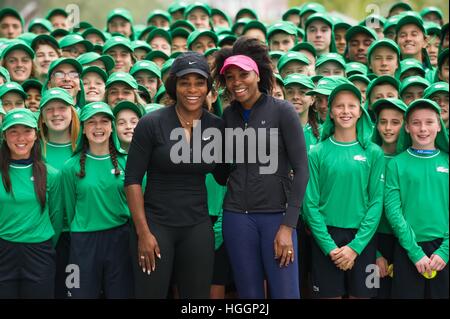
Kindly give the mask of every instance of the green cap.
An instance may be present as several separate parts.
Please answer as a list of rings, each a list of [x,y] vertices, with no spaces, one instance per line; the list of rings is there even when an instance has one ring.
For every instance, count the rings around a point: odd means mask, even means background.
[[[184,28],[180,27],[173,29],[170,32],[171,37],[172,39],[176,37],[182,37],[187,39],[189,37],[190,33],[189,31]]]
[[[413,11],[412,7],[408,3],[402,2],[396,2],[398,3],[394,3],[389,10],[389,15],[394,9],[399,8],[401,8],[405,10],[406,11]]]
[[[138,92],[139,96],[143,99],[146,104],[151,102],[152,98],[151,97],[150,91],[144,86],[140,84],[138,84]],[[145,111],[142,112],[145,113]]]
[[[218,38],[216,34],[212,31],[208,30],[194,30],[189,36],[187,40],[187,45],[188,49],[191,49],[192,44],[200,37],[203,36],[207,36],[211,38],[214,42],[217,47],[218,42]]]
[[[3,108],[2,105],[1,99],[0,101],[0,115],[5,116],[6,114],[6,113]]]
[[[434,6],[424,7],[420,12],[420,14],[422,18],[426,15],[430,13],[434,13],[439,16],[440,19],[443,19],[443,12],[438,8]]]
[[[59,65],[64,64],[68,64],[74,66],[76,70],[80,75],[82,72],[83,67],[82,66],[76,59],[70,58],[59,58],[51,62],[50,67],[49,65],[48,77],[50,77],[53,72]]]
[[[218,36],[218,45],[223,47],[224,43],[230,42],[233,43],[237,40],[237,36],[233,34],[223,33]]]
[[[282,57],[282,56],[286,54],[285,52],[281,51],[270,51],[269,53],[269,57],[272,58],[278,58],[278,59]]]
[[[5,81],[3,82],[10,82],[11,78],[10,77],[9,71],[5,68],[1,66],[0,67],[0,76],[2,76],[3,77]]]
[[[112,84],[119,83],[124,83],[131,87],[131,88],[136,90],[138,89],[138,85],[136,81],[132,76],[131,74],[124,72],[118,71],[120,72],[115,72],[110,75],[106,83],[106,88],[109,88]]]
[[[366,93],[366,97],[369,97],[365,100],[368,101],[372,91],[374,87],[378,85],[385,84],[389,84],[393,86],[397,91],[399,90],[400,82],[395,78],[391,76],[385,75],[376,78],[370,82],[367,88]]]
[[[293,14],[300,15],[301,9],[300,11],[300,7],[291,7],[282,15],[282,19],[283,21],[287,21],[288,16]]]
[[[229,26],[232,26],[232,22],[231,19],[228,14],[221,10],[217,8],[212,8],[211,11],[211,16],[218,15],[222,16],[225,20],[227,20]]]
[[[126,48],[131,52],[133,52],[133,48],[132,47],[131,42],[128,38],[121,36],[114,36],[112,37],[106,41],[103,47],[103,53],[105,53],[112,48],[117,46],[121,46]]]
[[[184,15],[186,19],[190,13],[194,10],[197,9],[201,9],[206,12],[208,16],[211,16],[211,10],[210,6],[204,3],[200,2],[196,2],[194,3],[189,5],[185,8]]]
[[[235,20],[236,22],[240,17],[245,14],[250,14],[253,18],[254,20],[258,20],[258,16],[255,10],[248,8],[242,8],[236,13]]]
[[[412,58],[408,58],[400,61],[400,76],[410,69],[416,69],[420,71],[423,76],[425,76],[425,71],[422,65],[418,60]]]
[[[325,13],[326,11],[325,7],[322,5],[318,3],[310,2],[311,3],[307,3],[302,6],[300,12],[300,16],[302,16],[307,13],[309,12],[320,13]]]
[[[338,17],[332,16],[331,17],[335,20],[333,24],[334,24],[334,30],[338,29],[342,29],[347,30],[351,28],[352,26],[351,24],[344,21]]]
[[[169,58],[172,59],[172,58],[175,59],[184,52],[178,51],[174,51],[176,52],[172,52]]]
[[[348,81],[347,83],[342,83],[337,85],[332,91],[329,96],[328,101],[328,107],[330,110],[333,101],[336,96],[339,92],[345,91],[349,91],[351,92],[358,97],[358,98],[361,103],[361,98],[362,98],[360,90],[352,83]]]
[[[67,30],[63,29],[54,29],[51,33],[50,35],[54,37],[55,38],[59,37],[63,37],[68,35],[71,33]]]
[[[40,102],[40,110],[42,110],[50,101],[57,100],[63,101],[66,105],[71,106],[75,106],[74,101],[73,99],[67,91],[61,88],[53,88],[48,90],[43,93],[42,98]]]
[[[267,29],[265,25],[261,22],[257,20],[253,20],[244,25],[243,34],[250,29],[258,29],[262,31],[266,36],[267,34]]]
[[[35,79],[29,79],[25,81],[21,84],[21,85],[24,91],[27,92],[30,88],[34,88],[38,90],[40,92],[42,91],[43,85],[39,80]]]
[[[35,26],[40,26],[44,28],[49,32],[53,31],[53,26],[49,20],[40,18],[36,18],[32,20],[31,21],[28,27],[28,31],[31,32],[32,28]]]
[[[335,53],[328,53],[321,55],[317,60],[315,65],[315,69],[316,68],[327,62],[334,62],[338,64],[344,69],[345,69],[346,65],[344,58],[339,54]]]
[[[112,111],[114,116],[117,117],[117,114],[121,111],[125,109],[131,110],[131,111],[135,112],[138,117],[139,118],[140,118],[144,115],[143,112],[143,111],[139,106],[132,102],[128,101],[122,101],[117,104],[116,105]]]
[[[126,20],[132,24],[133,24],[133,19],[131,14],[128,10],[121,8],[116,8],[108,13],[107,19],[107,23],[111,22],[109,21],[116,17],[120,17]]]
[[[74,25],[73,30],[73,32],[78,33],[80,33],[80,30],[83,29],[85,30],[86,29],[92,28],[93,26],[92,24],[86,21],[80,21],[76,27]]]
[[[108,74],[102,69],[97,66],[89,66],[84,68],[82,73],[81,74],[81,78],[83,79],[86,74],[91,73],[95,73],[99,75],[103,80],[106,84],[106,82],[108,78]]]
[[[368,85],[370,83],[370,79],[366,76],[362,74],[354,74],[350,76],[349,75],[348,80],[353,83],[359,81],[364,83]]]
[[[424,26],[423,19],[417,12],[409,11],[401,15],[401,17],[397,23],[396,28],[396,32],[398,33],[401,28],[405,25],[410,24],[414,24],[420,28],[424,34],[425,35],[427,35]]]
[[[375,49],[379,48],[380,47],[387,47],[389,48],[396,53],[399,62],[400,60],[400,50],[397,44],[393,40],[386,38],[384,39],[380,39],[373,42],[372,43],[369,47],[367,53],[368,60],[368,64],[370,64],[371,58],[371,56]]]
[[[428,88],[430,84],[429,81],[422,77],[418,76],[411,76],[406,78],[402,81],[399,92],[401,97],[402,96],[405,90],[409,87],[414,85],[418,85],[423,86],[426,88]]]
[[[317,55],[317,53],[314,47],[311,43],[307,42],[302,42],[297,44],[289,51],[294,51],[298,52],[302,50],[304,50],[308,51],[316,57]]]
[[[164,77],[167,72],[170,71],[172,65],[175,59],[174,58],[170,58],[162,65],[161,70],[161,76]]]
[[[307,57],[302,53],[298,52],[288,52],[282,56],[279,60],[277,65],[277,69],[281,72],[282,69],[289,63],[294,61],[309,65],[309,61]]]
[[[298,33],[297,26],[296,28],[295,24],[289,21],[282,21],[274,24],[268,28],[267,33],[267,38],[269,39],[276,33],[282,32],[286,33],[290,35],[293,35],[297,37]]]
[[[308,18],[305,23],[305,31],[311,23],[316,20],[319,20],[323,22],[328,25],[333,29],[333,25],[332,20],[329,16],[329,15],[324,12],[317,12],[308,17]]]
[[[158,36],[163,38],[167,40],[170,45],[172,41],[172,38],[169,32],[163,29],[159,28],[155,28],[149,33],[147,37],[146,42],[149,43],[156,37]]]
[[[207,49],[204,53],[204,56],[207,57],[211,55],[220,50],[219,48],[209,48],[211,49]]]
[[[35,116],[33,112],[28,109],[24,108],[15,108],[17,109],[10,110],[4,117],[3,121],[2,132],[4,132],[14,125],[23,125],[32,128],[37,129],[37,121]]]
[[[435,35],[439,37],[441,37],[441,27],[440,25],[430,21],[424,21],[424,26],[426,30],[427,35]]]
[[[58,49],[60,48],[58,42],[53,36],[45,34],[39,34],[41,35],[37,35],[33,40],[31,44],[31,48],[34,50],[35,50],[38,43],[38,42],[43,41],[51,43],[52,46]]]
[[[254,20],[247,18],[241,18],[236,21],[232,27],[232,29],[231,29],[234,34],[237,34],[237,30],[240,26],[244,26],[248,23]]]
[[[392,108],[392,107],[396,108],[403,113],[407,110],[407,106],[401,99],[393,98],[388,98],[384,99],[380,99],[376,101],[372,104],[372,111],[378,115],[382,109],[387,108]]]
[[[55,9],[51,9],[47,14],[45,18],[49,20],[50,20],[51,17],[55,15],[62,15],[66,17],[67,18],[69,14],[62,8],[53,8]]]
[[[350,62],[346,64],[345,69],[346,75],[349,77],[355,74],[367,75],[368,71],[368,69],[366,65],[358,62]]]
[[[401,17],[401,15],[394,15],[396,16],[392,16],[387,19],[384,25],[384,28],[383,33],[386,35],[388,29],[390,29],[392,27],[396,27],[397,24]]]
[[[309,76],[301,74],[290,74],[284,79],[283,83],[285,87],[286,87],[293,84],[299,85],[310,89],[314,89],[315,87],[314,83],[313,82]]]
[[[172,14],[178,11],[183,11],[183,13],[186,7],[188,5],[182,2],[181,2],[178,1],[173,3],[169,6],[168,11],[171,15]]]
[[[102,38],[102,39],[105,43],[107,40],[107,39],[104,32],[101,31],[101,30],[94,27],[89,27],[91,28],[87,28],[82,34],[82,37],[85,38],[90,34],[95,34]]]
[[[160,101],[166,93],[166,89],[164,85],[161,85],[157,91],[154,97],[154,101],[159,104]]]
[[[196,28],[190,21],[186,20],[177,20],[179,21],[175,21],[170,27],[170,30],[173,30],[177,28],[183,28],[189,30],[189,32],[191,32],[195,30]]]
[[[20,20],[22,27],[24,27],[24,20],[23,18],[18,11],[13,8],[9,7],[8,7],[0,10],[0,21],[7,15],[16,17],[19,21]]]
[[[24,41],[15,39],[10,41],[8,45],[5,47],[1,53],[1,59],[5,59],[8,54],[15,50],[21,50],[25,52],[34,60],[35,54],[32,48],[27,44]]]
[[[6,94],[12,92],[18,93],[24,100],[28,97],[27,93],[25,92],[20,84],[16,82],[7,82],[0,86],[0,98],[1,98]]]
[[[284,87],[284,81],[280,74],[279,73],[275,73],[273,74],[277,83],[282,87]]]
[[[352,27],[346,32],[345,36],[347,43],[357,34],[362,33],[368,35],[374,39],[375,40],[379,39],[375,31],[371,28],[365,26],[357,25]]]
[[[325,76],[320,79],[317,84],[315,89],[312,90],[306,93],[308,95],[313,95],[320,94],[328,96],[330,95],[334,88],[343,83],[350,83],[345,77],[337,76]]]
[[[89,52],[81,55],[77,58],[77,60],[80,64],[84,66],[93,62],[99,60],[104,63],[106,69],[108,73],[114,68],[115,64],[115,62],[113,58],[109,55],[101,55],[97,53],[93,52]]]
[[[21,34],[15,39],[20,40],[22,40],[24,42],[28,45],[31,46],[32,41],[36,38],[37,35],[34,33],[28,32],[26,32]]]
[[[161,17],[168,21],[170,25],[172,19],[170,15],[167,11],[157,9],[151,12],[150,13],[147,19],[147,24],[150,24],[150,20],[154,18],[155,17]]]
[[[145,56],[144,60],[152,61],[153,59],[157,58],[161,58],[165,60],[166,61],[170,58],[167,54],[163,52],[158,50],[155,50],[150,52]]]
[[[432,84],[424,91],[424,95],[423,98],[425,98],[429,99],[436,93],[445,93],[449,94],[449,83],[440,81],[442,82],[436,82]]]
[[[431,100],[422,98],[414,101],[407,107],[405,114],[405,118],[409,115],[414,108],[421,107],[425,106],[431,108],[437,112],[440,116],[441,113],[441,109],[437,103]]]
[[[141,40],[134,40],[136,41],[132,41],[131,44],[134,52],[137,49],[144,49],[147,53],[151,51],[152,49],[150,45],[146,42]]]
[[[130,71],[130,74],[134,76],[137,72],[142,71],[147,71],[153,74],[160,79],[161,79],[161,71],[157,65],[154,62],[146,60],[141,60],[134,64]]]
[[[78,44],[81,44],[85,46],[85,47],[88,52],[92,51],[93,47],[92,43],[84,39],[81,35],[77,34],[70,34],[60,39],[59,44],[61,49]]]

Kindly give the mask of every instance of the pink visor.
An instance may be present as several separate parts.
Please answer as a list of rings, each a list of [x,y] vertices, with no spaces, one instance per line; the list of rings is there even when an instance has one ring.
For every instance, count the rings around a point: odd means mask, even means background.
[[[233,55],[235,56],[228,57],[225,61],[223,66],[220,71],[220,74],[223,75],[226,70],[231,66],[236,66],[246,71],[255,71],[259,76],[259,70],[257,65],[255,61],[249,57],[245,55]]]

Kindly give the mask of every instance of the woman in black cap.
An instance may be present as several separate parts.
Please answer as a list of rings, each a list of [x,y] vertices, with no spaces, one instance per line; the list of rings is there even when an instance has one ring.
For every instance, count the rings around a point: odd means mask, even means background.
[[[222,120],[204,109],[206,97],[212,86],[212,80],[207,62],[203,55],[192,52],[182,53],[174,62],[165,84],[168,94],[176,103],[148,114],[141,119],[135,129],[129,152],[125,177],[127,199],[133,218],[137,235],[137,249],[133,249],[137,298],[167,298],[172,273],[177,284],[181,298],[208,298],[212,277],[214,253],[214,242],[213,231],[208,213],[205,180],[206,174],[212,172],[220,183],[224,184],[224,177],[218,176],[220,155],[214,151],[215,157],[211,162],[204,158],[200,158],[206,144],[217,142],[221,148],[221,141],[215,141],[215,135],[204,131],[209,128],[216,128],[219,133],[223,128]],[[144,196],[141,186],[144,174],[147,174],[147,183]],[[183,160],[179,161],[180,147]]]

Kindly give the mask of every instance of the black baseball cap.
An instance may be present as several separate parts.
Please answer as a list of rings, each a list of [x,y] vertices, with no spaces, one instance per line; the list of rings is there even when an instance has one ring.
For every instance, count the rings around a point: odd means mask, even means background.
[[[175,74],[177,77],[181,77],[187,74],[191,73],[195,73],[200,75],[208,79],[211,75],[210,74],[210,69],[206,59],[202,54],[195,52],[184,52],[177,57],[174,61],[171,67],[171,73]]]

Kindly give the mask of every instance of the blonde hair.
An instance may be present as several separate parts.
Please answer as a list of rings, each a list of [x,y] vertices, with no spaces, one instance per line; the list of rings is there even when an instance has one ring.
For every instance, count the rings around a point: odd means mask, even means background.
[[[77,112],[73,106],[70,106],[71,110],[72,117],[71,122],[69,129],[71,136],[71,142],[72,152],[74,152],[76,148],[77,141],[80,130],[80,123]],[[43,143],[43,148],[42,150],[43,156],[46,156],[46,146],[48,142],[49,142],[47,138],[48,132],[48,128],[43,119],[42,109],[38,120],[38,124],[39,134],[41,139]]]

